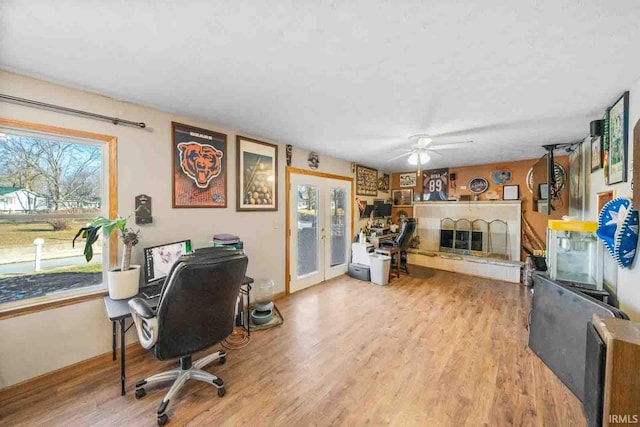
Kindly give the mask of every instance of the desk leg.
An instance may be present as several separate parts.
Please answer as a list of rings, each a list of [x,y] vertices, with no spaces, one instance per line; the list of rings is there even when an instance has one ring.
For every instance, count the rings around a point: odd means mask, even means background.
[[[247,336],[250,336],[250,291],[248,291],[247,294],[247,315],[246,319],[247,331]]]
[[[121,367],[121,395],[126,395],[125,388],[125,323],[125,319],[120,319],[120,333]]]
[[[117,329],[116,321],[112,321],[112,360],[116,361],[116,327]]]

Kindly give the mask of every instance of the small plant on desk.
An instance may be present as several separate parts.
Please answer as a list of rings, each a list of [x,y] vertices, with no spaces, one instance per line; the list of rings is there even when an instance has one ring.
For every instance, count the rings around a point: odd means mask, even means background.
[[[122,299],[129,298],[137,294],[139,289],[139,265],[131,266],[131,257],[132,247],[139,243],[139,230],[135,231],[127,227],[127,218],[119,216],[115,219],[106,218],[101,216],[96,218],[87,226],[80,229],[75,236],[71,245],[75,246],[75,241],[80,237],[85,239],[84,255],[88,263],[93,257],[93,244],[98,240],[100,230],[102,230],[102,234],[105,239],[109,237],[115,229],[119,230],[124,246],[120,268],[109,272],[108,277],[109,294],[112,299]]]

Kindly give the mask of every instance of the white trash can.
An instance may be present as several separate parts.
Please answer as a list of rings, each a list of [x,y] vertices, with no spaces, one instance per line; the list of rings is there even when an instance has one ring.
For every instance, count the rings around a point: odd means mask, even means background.
[[[370,270],[371,282],[380,285],[387,285],[389,281],[389,275],[391,264],[391,257],[383,255],[377,254],[371,254],[370,257]]]

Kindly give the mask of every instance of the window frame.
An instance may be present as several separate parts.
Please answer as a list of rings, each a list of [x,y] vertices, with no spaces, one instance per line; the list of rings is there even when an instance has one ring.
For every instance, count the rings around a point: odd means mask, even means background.
[[[18,131],[35,132],[59,136],[92,140],[100,143],[104,143],[106,147],[107,161],[102,163],[108,168],[102,173],[108,178],[105,182],[108,186],[107,193],[108,216],[114,218],[117,214],[117,138],[114,136],[54,126],[4,118],[0,117],[0,126],[9,129],[14,129]],[[98,290],[95,286],[64,292],[59,296],[44,296],[11,302],[0,305],[0,320],[8,318],[83,302],[88,300],[100,298],[106,295],[106,283],[103,282]],[[117,258],[117,236],[114,232],[106,243],[108,255],[108,267],[115,265]]]

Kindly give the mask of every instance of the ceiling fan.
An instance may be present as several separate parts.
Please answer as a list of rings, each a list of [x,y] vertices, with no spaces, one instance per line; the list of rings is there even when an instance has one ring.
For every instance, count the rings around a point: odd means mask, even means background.
[[[473,143],[473,141],[463,141],[440,144],[433,144],[433,138],[425,134],[417,134],[409,137],[409,140],[416,141],[410,148],[402,149],[403,153],[388,160],[391,161],[408,156],[407,160],[410,165],[417,166],[418,175],[420,175],[422,166],[428,163],[431,159],[431,154],[442,156],[437,151],[442,150],[453,149],[463,145]]]

